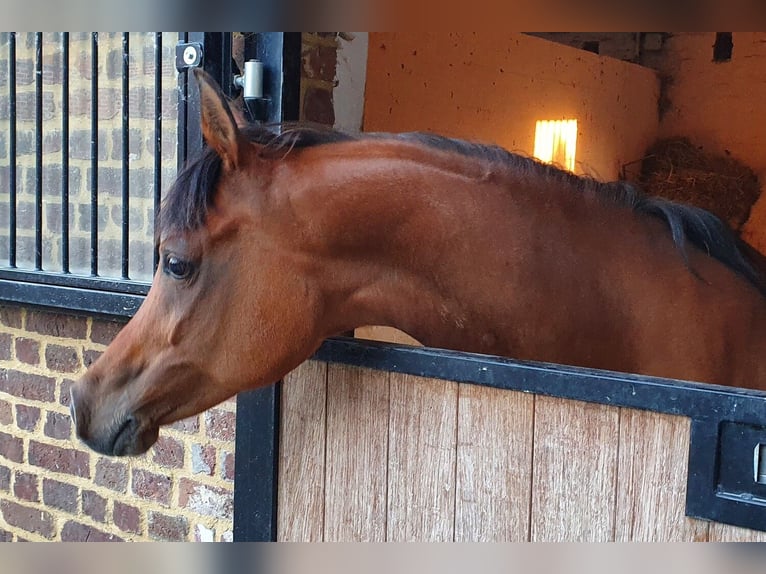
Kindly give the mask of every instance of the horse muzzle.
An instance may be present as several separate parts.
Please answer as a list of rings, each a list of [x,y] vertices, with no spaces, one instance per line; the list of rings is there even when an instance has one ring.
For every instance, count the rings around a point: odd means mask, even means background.
[[[92,418],[92,413],[86,401],[75,386],[70,391],[70,412],[76,431],[77,437],[93,450],[99,453],[110,456],[119,456],[138,455],[144,453],[156,442],[159,431],[158,427],[144,425],[138,417],[133,414],[128,414],[110,417],[110,420],[100,423]]]

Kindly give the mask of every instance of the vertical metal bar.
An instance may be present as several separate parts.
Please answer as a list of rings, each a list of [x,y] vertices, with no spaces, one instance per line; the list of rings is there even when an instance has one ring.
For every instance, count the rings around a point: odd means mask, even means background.
[[[155,102],[154,130],[155,136],[154,147],[155,145],[154,162],[154,200],[155,226],[159,226],[159,210],[161,199],[162,131],[162,33],[160,32],[155,34],[155,90],[154,94]],[[155,242],[153,261],[153,269],[157,268],[159,261],[159,255],[158,246]]]
[[[43,152],[42,148],[43,134],[42,100],[43,96],[42,83],[42,32],[35,32],[35,39],[35,125],[35,161],[36,169],[35,192],[35,270],[42,270],[42,249],[43,207],[42,195],[43,173]]]
[[[62,235],[61,239],[62,261],[62,273],[69,273],[69,173],[69,32],[63,32],[62,37],[62,156],[61,223]]]
[[[11,32],[9,38],[9,162],[9,185],[10,189],[9,230],[9,267],[16,268],[17,241],[17,143],[17,135],[16,131],[17,125],[16,70],[16,32]]]
[[[90,240],[91,262],[91,275],[98,276],[98,32],[92,32],[91,91],[91,197]]]
[[[182,73],[178,75],[178,88],[179,94],[177,124],[177,167],[180,172],[185,162],[188,153],[187,140],[187,127],[189,115],[189,105],[188,74]],[[189,32],[184,32],[180,34],[179,41],[185,43],[189,41]]]
[[[183,143],[183,148],[179,148],[183,155],[179,154],[179,169],[184,165],[188,157],[196,155],[203,147],[204,143],[199,119],[201,113],[198,87],[195,82],[191,80],[191,73],[178,74],[182,89],[182,105],[184,122],[179,127],[179,137]],[[202,66],[207,71],[222,85],[224,84],[215,69],[208,67],[220,58],[219,50],[220,42],[215,41],[215,37],[223,35],[219,33],[192,32],[186,34],[186,41],[199,43],[203,46],[204,54]]]
[[[129,43],[129,34],[125,31],[122,36],[122,163],[122,235],[121,239],[122,247],[122,279],[129,279],[129,158]]]

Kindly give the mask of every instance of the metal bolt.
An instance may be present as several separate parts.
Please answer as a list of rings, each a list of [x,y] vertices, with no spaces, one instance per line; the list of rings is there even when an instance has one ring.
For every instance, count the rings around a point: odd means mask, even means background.
[[[183,59],[186,64],[190,66],[196,62],[198,57],[197,51],[194,46],[187,46],[184,50],[183,55]]]

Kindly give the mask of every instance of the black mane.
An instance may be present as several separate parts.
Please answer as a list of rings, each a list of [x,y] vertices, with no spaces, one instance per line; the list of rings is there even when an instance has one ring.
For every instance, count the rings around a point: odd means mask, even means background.
[[[766,281],[754,267],[746,254],[752,254],[753,250],[716,216],[700,208],[646,195],[633,185],[624,181],[603,183],[587,177],[583,177],[523,155],[514,154],[498,146],[478,144],[421,132],[395,134],[373,133],[350,135],[326,127],[284,126],[279,135],[263,126],[251,126],[242,131],[249,140],[263,145],[262,156],[272,158],[282,158],[292,150],[360,139],[389,139],[413,143],[470,157],[516,171],[521,171],[559,182],[580,191],[587,191],[638,212],[660,219],[668,225],[674,241],[687,265],[686,240],[748,279],[766,296]],[[213,150],[206,147],[197,159],[190,162],[182,169],[163,201],[157,226],[158,238],[162,232],[193,230],[203,226],[221,170],[221,160]]]

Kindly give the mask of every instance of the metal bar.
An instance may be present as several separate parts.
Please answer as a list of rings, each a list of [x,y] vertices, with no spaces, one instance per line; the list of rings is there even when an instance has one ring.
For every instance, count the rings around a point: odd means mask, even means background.
[[[258,390],[237,394],[237,411],[243,409],[246,413],[264,415],[266,420],[241,416],[237,415],[236,426],[235,457],[234,525],[234,541],[276,541],[276,528],[278,469],[279,424],[278,409],[280,402],[281,384],[275,384]]]
[[[9,185],[10,189],[9,229],[9,267],[16,268],[17,240],[17,115],[16,80],[16,32],[11,32],[9,38],[9,162]]]
[[[503,389],[623,407],[650,410],[660,413],[684,416],[701,420],[720,418],[737,422],[763,423],[763,414],[766,403],[766,392],[624,373],[474,354],[438,349],[402,346],[340,337],[326,340],[313,358],[319,360],[340,363],[374,369]]]
[[[155,103],[154,130],[154,197],[153,201],[155,217],[155,228],[159,227],[159,211],[161,200],[161,185],[162,149],[162,67],[163,63],[162,58],[162,33],[160,32],[155,34],[155,88],[154,95]],[[157,268],[159,261],[159,255],[158,246],[155,241],[153,260],[153,269]]]
[[[56,273],[48,271],[30,271],[15,269],[0,268],[0,279],[13,280],[30,283],[36,283],[50,285],[60,285],[85,290],[98,290],[116,293],[126,293],[142,295],[146,295],[150,287],[150,283],[142,282],[128,282],[118,279],[95,278],[87,275],[67,274]]]
[[[188,154],[187,137],[187,126],[190,115],[189,110],[189,83],[188,74],[182,73],[178,75],[178,91],[179,95],[178,102],[177,127],[177,168],[180,172],[185,162]],[[184,32],[180,34],[179,41],[185,43],[189,41],[189,32]]]
[[[95,314],[113,317],[131,317],[136,313],[144,298],[140,295],[130,294],[107,293],[91,290],[75,289],[59,285],[54,285],[26,283],[15,280],[0,279],[0,300],[26,306],[34,306],[39,308],[74,311],[85,313],[91,315]]]
[[[129,279],[129,151],[129,34],[125,31],[122,36],[122,163],[122,200],[121,242],[122,250],[121,259],[123,279]]]
[[[35,32],[35,39],[35,163],[36,170],[35,189],[35,269],[42,270],[42,249],[43,207],[42,195],[43,173],[43,152],[42,148],[43,134],[42,100],[43,96],[42,83],[42,32]]]
[[[277,535],[278,466],[279,454],[280,400],[281,382],[255,391],[239,393],[237,397],[234,509],[234,541],[274,541]],[[297,120],[300,83],[301,42],[299,33],[258,33],[255,39],[257,56],[264,64],[264,91],[273,99],[265,121],[271,123]],[[231,77],[224,80],[231,83]]]
[[[183,156],[179,153],[179,169],[185,164],[188,159],[198,153],[204,145],[201,127],[199,120],[201,113],[198,88],[191,79],[189,73],[179,74],[179,81],[183,81],[183,100],[182,104],[184,120],[183,125],[179,125],[179,142],[183,141],[183,149],[178,150],[183,152]],[[202,63],[203,68],[208,71],[208,62],[213,62],[217,59],[215,53],[216,43],[210,39],[214,34],[199,32],[189,32],[185,37],[187,42],[199,42],[203,47],[204,53]],[[222,82],[220,77],[214,74],[213,77]]]
[[[90,235],[91,275],[98,276],[98,32],[92,32],[91,63],[91,145],[91,172]]]
[[[62,37],[62,153],[61,224],[62,234],[61,239],[62,261],[62,273],[69,273],[70,268],[69,255],[69,141],[69,32],[63,32]]]

